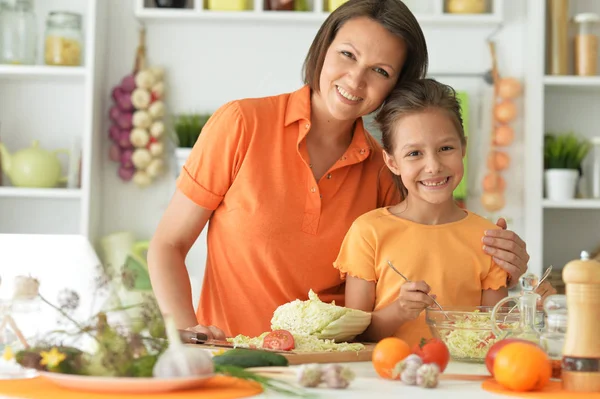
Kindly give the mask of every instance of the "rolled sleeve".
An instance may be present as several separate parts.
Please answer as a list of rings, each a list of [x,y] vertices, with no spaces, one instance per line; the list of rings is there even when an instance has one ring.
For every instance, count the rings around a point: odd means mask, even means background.
[[[238,102],[230,102],[218,109],[207,122],[202,131],[177,179],[177,188],[195,203],[207,209],[215,210],[223,200],[224,197],[231,186],[243,161],[248,147],[242,116]]]

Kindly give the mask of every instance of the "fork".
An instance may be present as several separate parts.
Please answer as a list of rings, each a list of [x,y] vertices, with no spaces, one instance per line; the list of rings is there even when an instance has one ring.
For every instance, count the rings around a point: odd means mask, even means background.
[[[402,274],[399,270],[395,268],[391,261],[387,260],[388,265],[392,268],[391,269],[401,276],[406,282],[411,282],[407,277]],[[431,295],[427,294],[425,295],[428,295],[439,308],[443,313],[447,319],[451,319],[447,314],[442,307]]]

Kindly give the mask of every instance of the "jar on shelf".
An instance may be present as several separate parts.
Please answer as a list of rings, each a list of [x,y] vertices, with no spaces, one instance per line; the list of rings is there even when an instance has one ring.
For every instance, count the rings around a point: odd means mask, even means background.
[[[577,33],[574,38],[574,66],[575,74],[579,76],[593,76],[597,74],[598,42],[598,36],[594,28],[600,21],[600,15],[593,13],[581,13],[576,15],[573,19],[577,26]]]
[[[542,347],[546,352],[552,363],[552,378],[560,378],[561,372],[562,353],[567,329],[568,321],[567,303],[565,295],[552,295],[547,297],[544,303],[544,310],[546,314],[546,320],[545,327],[540,339],[540,343]]]
[[[446,0],[445,3],[446,13],[457,14],[479,14],[487,12],[486,0]]]
[[[46,23],[45,46],[44,60],[46,65],[67,66],[80,66],[82,61],[83,47],[82,16],[76,13],[59,11],[49,12]]]
[[[9,2],[0,0],[0,64],[32,65],[36,63],[37,49],[37,31],[33,0],[14,0]]]

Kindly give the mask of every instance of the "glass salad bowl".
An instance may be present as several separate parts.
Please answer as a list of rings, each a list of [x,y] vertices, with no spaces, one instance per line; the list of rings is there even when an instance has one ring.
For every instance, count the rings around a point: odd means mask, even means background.
[[[433,336],[443,341],[448,348],[452,359],[456,361],[475,363],[483,363],[490,347],[496,342],[509,336],[511,332],[519,330],[521,315],[518,309],[510,311],[512,306],[503,307],[498,310],[495,317],[498,328],[505,333],[500,336],[494,334],[491,315],[493,307],[476,306],[468,307],[444,307],[444,310],[430,308],[426,309],[426,322]],[[539,331],[543,330],[544,320],[544,310],[536,310],[535,319],[535,328]]]

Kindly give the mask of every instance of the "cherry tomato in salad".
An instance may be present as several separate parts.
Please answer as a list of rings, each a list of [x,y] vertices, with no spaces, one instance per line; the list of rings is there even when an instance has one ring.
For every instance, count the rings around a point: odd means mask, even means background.
[[[426,339],[422,338],[419,344],[418,344],[413,347],[413,353],[419,356],[422,360],[424,364],[433,363],[437,364],[442,372],[446,369],[450,359],[450,354],[446,345],[440,339],[434,338]]]
[[[293,336],[289,331],[285,330],[274,330],[265,336],[263,340],[263,348],[279,350],[289,351],[295,348],[295,342]]]

